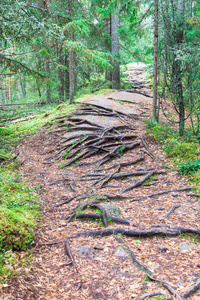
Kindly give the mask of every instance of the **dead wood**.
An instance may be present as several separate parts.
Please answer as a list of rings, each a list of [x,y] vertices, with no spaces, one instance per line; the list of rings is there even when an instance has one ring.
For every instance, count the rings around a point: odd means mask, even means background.
[[[70,260],[71,260],[74,270],[75,271],[77,272],[77,270],[74,259],[71,252],[68,240],[67,239],[64,243],[65,251]]]
[[[183,298],[187,298],[194,294],[200,287],[200,278],[198,279],[199,281],[197,283],[192,286],[185,292],[180,296]]]
[[[147,195],[133,200],[130,202],[138,200],[143,200],[149,198],[160,196],[166,194],[176,192],[181,192],[191,190],[197,188],[195,187],[185,187],[187,188],[177,189],[171,190],[167,190],[160,192],[152,194]]]
[[[176,290],[168,283],[157,279],[153,277],[148,274],[147,273],[147,277],[152,281],[157,282],[163,286],[165,288],[174,296],[178,299],[181,300],[183,300],[182,296],[180,296]]]
[[[146,181],[152,177],[153,175],[160,174],[165,174],[165,172],[163,171],[152,171],[145,176],[139,181],[135,183],[134,184],[127,187],[123,189],[122,187],[121,192],[124,193],[133,189],[140,186]]]
[[[163,216],[166,218],[168,218],[176,209],[180,207],[180,204],[176,204],[178,205],[173,205],[170,209],[168,213],[165,215]]]
[[[78,237],[83,235],[90,236],[98,236],[96,235],[102,236],[117,235],[118,233],[122,234],[126,236],[139,237],[143,237],[164,236],[173,237],[185,233],[189,233],[196,234],[200,236],[200,230],[196,229],[181,227],[177,227],[173,230],[161,229],[157,229],[137,230],[130,230],[121,228],[105,229],[103,230],[89,231],[78,233],[74,236],[71,237]]]
[[[141,140],[143,145],[146,149],[151,157],[155,159],[156,157],[149,149],[146,143],[142,137],[140,137]]]
[[[158,296],[166,296],[164,294],[157,292],[159,293],[146,293],[142,295],[142,296],[137,299],[138,300],[143,300],[147,298],[150,298]]]

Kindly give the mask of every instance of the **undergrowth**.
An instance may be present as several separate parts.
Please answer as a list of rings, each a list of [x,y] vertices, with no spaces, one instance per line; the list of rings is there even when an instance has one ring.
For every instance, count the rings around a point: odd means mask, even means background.
[[[34,242],[34,233],[40,213],[39,210],[37,197],[33,189],[23,182],[22,175],[18,169],[18,165],[14,163],[0,165],[0,216],[1,214],[0,223],[0,279],[2,282],[4,277],[9,277],[17,272],[15,272],[16,267],[19,263],[17,256],[14,250],[24,250]]]
[[[53,104],[40,108],[31,107],[31,114],[37,114],[35,117],[28,120],[9,120],[0,125],[0,216],[1,214],[0,223],[0,282],[3,283],[5,279],[10,277],[18,272],[23,263],[27,263],[27,258],[21,259],[19,250],[26,250],[34,241],[34,234],[40,215],[38,200],[34,188],[23,182],[23,174],[20,173],[19,168],[20,165],[15,158],[16,155],[15,148],[24,138],[33,134],[39,129],[46,125],[50,128],[56,124],[56,117],[68,114],[80,104],[68,105],[70,104],[63,104],[57,105]],[[1,120],[12,117],[12,114],[2,111],[0,115]],[[24,117],[21,107],[19,110],[15,109],[15,116]],[[77,100],[77,102],[82,102],[87,96],[85,96]],[[29,252],[26,252],[29,258]],[[108,92],[108,90],[102,92]]]
[[[178,171],[183,174],[188,176],[188,180],[199,185],[200,179],[200,144],[199,137],[194,137],[190,128],[186,129],[184,136],[180,137],[177,130],[168,124],[166,123],[155,123],[150,120],[146,120],[146,129],[155,140],[160,142],[162,148],[166,154],[168,158],[172,159],[176,166]]]

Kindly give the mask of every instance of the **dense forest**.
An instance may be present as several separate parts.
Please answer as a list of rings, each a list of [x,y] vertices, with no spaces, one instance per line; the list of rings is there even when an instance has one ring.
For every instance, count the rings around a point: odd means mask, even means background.
[[[185,111],[186,105],[190,112],[190,116],[194,134],[199,135],[199,116],[198,112],[199,86],[199,1],[166,1],[162,3],[158,1],[97,1],[26,1],[1,1],[1,94],[2,104],[32,99],[37,99],[37,102],[47,103],[68,101],[73,104],[76,93],[80,94],[88,90],[93,91],[102,88],[109,88],[120,89],[120,66],[132,61],[142,61],[148,63],[150,68],[153,63],[154,54],[154,100],[153,119],[158,120],[159,110],[166,96],[171,97],[179,119],[180,135],[184,133],[184,120],[189,117]],[[197,122],[192,120],[191,112],[194,112]],[[121,88],[125,85],[122,79]]]
[[[200,233],[199,227],[200,165],[200,0],[194,0],[57,0],[0,0],[0,211],[0,298],[5,299],[135,299],[140,300],[152,298],[156,300],[171,299],[198,299],[200,291],[199,251]]]

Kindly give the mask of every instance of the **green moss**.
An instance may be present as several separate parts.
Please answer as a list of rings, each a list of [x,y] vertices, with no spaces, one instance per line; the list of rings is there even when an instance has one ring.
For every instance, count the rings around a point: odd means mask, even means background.
[[[24,249],[28,246],[33,242],[34,234],[34,228],[36,227],[39,214],[38,204],[36,195],[32,189],[22,181],[22,175],[17,171],[13,169],[13,165],[9,166],[0,166],[0,210],[0,216],[1,214],[0,223],[0,251],[3,249]]]
[[[181,239],[190,240],[188,241],[199,243],[200,241],[200,237],[198,235],[186,233],[187,234],[182,234],[178,237]]]
[[[200,179],[199,161],[200,151],[200,146],[198,137],[193,136],[191,128],[187,128],[183,137],[179,137],[177,131],[172,127],[168,124],[160,123],[160,124],[150,121],[152,120],[147,120],[146,125],[146,129],[155,140],[161,142],[161,147],[165,152],[167,157],[170,158],[177,168],[178,171],[183,173],[188,176],[188,180],[193,183],[199,185]]]

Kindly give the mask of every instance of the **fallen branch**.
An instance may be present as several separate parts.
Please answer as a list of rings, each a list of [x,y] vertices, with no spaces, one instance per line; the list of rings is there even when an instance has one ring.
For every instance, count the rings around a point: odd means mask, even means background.
[[[166,218],[168,218],[176,209],[180,207],[180,204],[176,204],[178,205],[173,205],[170,209],[168,213],[165,215],[163,216]]]
[[[71,261],[75,271],[78,272],[78,271],[75,264],[74,259],[70,250],[70,248],[68,240],[67,239],[64,243],[65,249],[65,251],[67,255]]]
[[[143,145],[146,149],[150,155],[151,157],[155,159],[156,157],[149,149],[147,145],[142,137],[140,137],[141,140]]]

